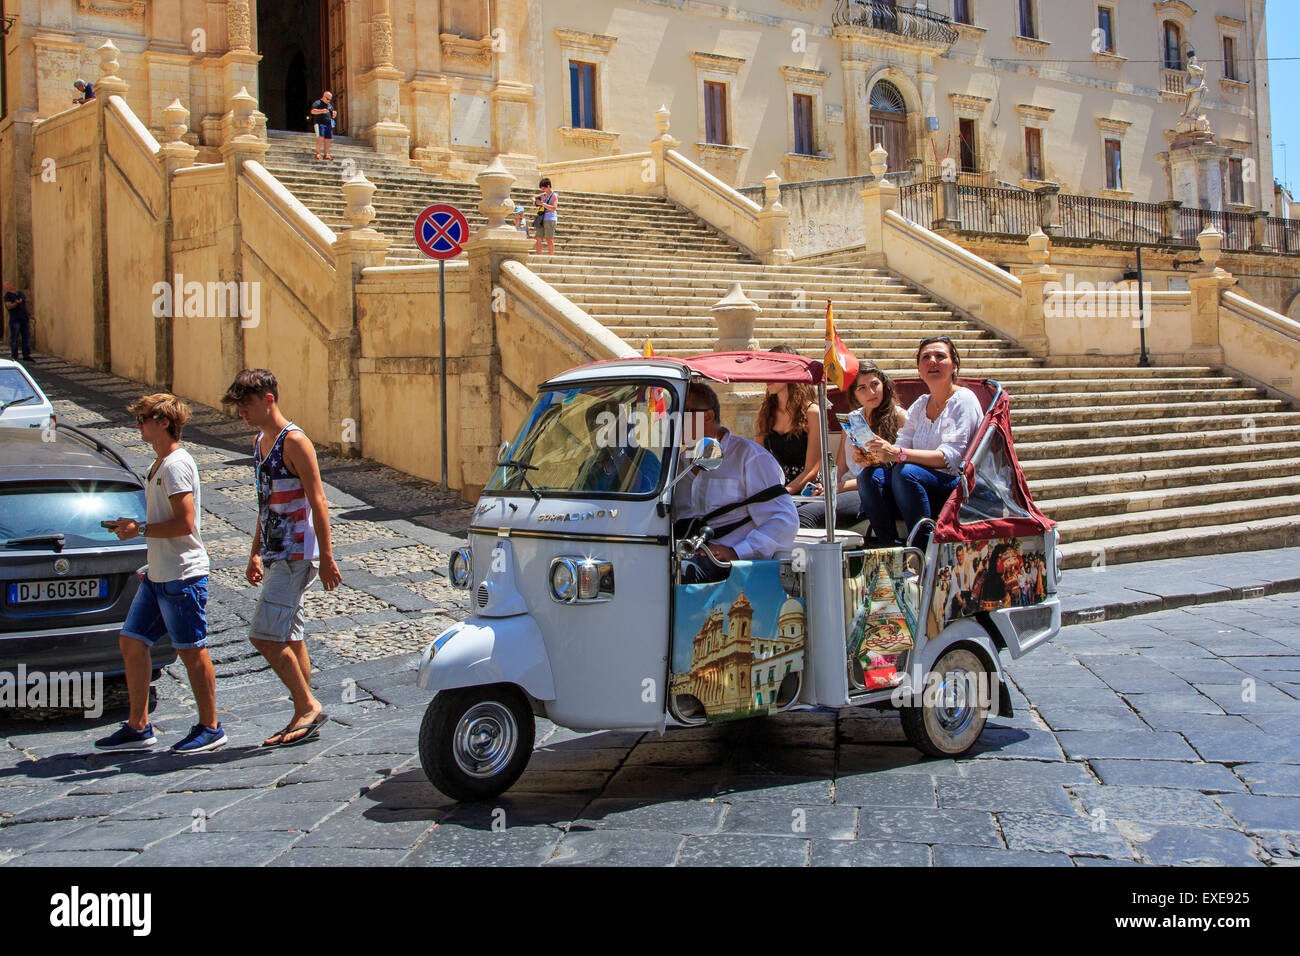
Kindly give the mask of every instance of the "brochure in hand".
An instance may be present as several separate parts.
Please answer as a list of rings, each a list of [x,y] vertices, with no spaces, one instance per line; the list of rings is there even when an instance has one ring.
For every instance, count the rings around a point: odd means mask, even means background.
[[[868,443],[876,439],[876,436],[867,422],[861,409],[856,409],[847,415],[838,412],[836,416],[849,439],[857,448],[865,450]]]

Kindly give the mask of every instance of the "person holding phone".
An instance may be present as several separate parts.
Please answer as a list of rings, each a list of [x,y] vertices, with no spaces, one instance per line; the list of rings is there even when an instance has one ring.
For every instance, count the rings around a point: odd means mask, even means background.
[[[194,458],[179,445],[182,429],[191,416],[187,405],[172,394],[160,393],[144,396],[129,406],[143,440],[152,445],[157,457],[149,472],[146,487],[146,522],[124,517],[103,524],[121,540],[145,537],[149,561],[119,637],[130,703],[128,720],[114,734],[96,741],[99,750],[135,750],[151,748],[157,738],[147,715],[151,666],[150,647],[167,634],[186,668],[198,711],[198,723],[170,750],[183,755],[214,750],[228,742],[216,713],[214,669],[206,647],[209,560],[201,538],[200,478]]]

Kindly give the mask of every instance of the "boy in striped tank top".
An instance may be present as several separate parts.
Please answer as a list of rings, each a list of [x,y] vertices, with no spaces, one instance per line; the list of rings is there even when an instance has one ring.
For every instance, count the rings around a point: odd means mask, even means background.
[[[295,745],[316,738],[327,717],[310,687],[311,667],[304,635],[303,595],[318,573],[313,562],[319,561],[319,576],[326,591],[337,588],[342,578],[332,554],[328,512],[314,447],[301,430],[284,416],[278,405],[278,383],[269,369],[242,370],[223,397],[223,403],[237,405],[240,417],[258,432],[253,451],[259,510],[246,577],[249,582],[263,588],[250,630],[250,640],[289,689],[294,705],[294,715],[284,729],[264,741],[264,746]]]

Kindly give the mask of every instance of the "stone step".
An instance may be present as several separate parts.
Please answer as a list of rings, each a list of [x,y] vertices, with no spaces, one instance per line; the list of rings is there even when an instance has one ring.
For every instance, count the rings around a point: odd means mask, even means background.
[[[1222,418],[1161,419],[1148,422],[1134,421],[1122,433],[1112,424],[1088,430],[1085,425],[1075,428],[1059,425],[1019,425],[1013,412],[1013,434],[1018,458],[1023,462],[1038,460],[1056,461],[1114,453],[1118,444],[1126,446],[1130,440],[1140,437],[1139,447],[1133,450],[1134,454],[1228,446],[1235,440],[1245,445],[1248,433],[1258,442],[1266,444],[1293,439],[1300,427],[1300,413],[1282,412],[1254,417],[1254,426],[1248,431],[1242,418],[1232,430]],[[1047,435],[1050,441],[1021,440],[1023,435]]]
[[[1077,569],[1078,574],[1105,573],[1112,566],[1138,561],[1210,554],[1223,554],[1291,547],[1300,544],[1300,516],[1290,515],[1144,533],[1138,533],[1061,543],[1062,564],[1065,569]],[[1116,568],[1114,573],[1123,574],[1122,569]]]
[[[1144,449],[1134,454],[1115,454],[1088,456],[1084,443],[1069,446],[1069,450],[1078,454],[1033,460],[1026,458],[1024,448],[1018,445],[1017,452],[1024,472],[1035,488],[1046,486],[1083,489],[1100,492],[1114,489],[1131,480],[1144,485],[1166,471],[1177,472],[1201,469],[1216,473],[1225,473],[1237,467],[1254,467],[1288,461],[1290,457],[1300,455],[1300,442],[1274,440],[1266,442],[1207,445],[1196,447],[1179,446],[1157,451]],[[1272,429],[1274,438],[1293,437],[1295,430],[1286,426]]]
[[[1171,489],[1213,484],[1247,482],[1259,479],[1300,476],[1300,457],[1276,457],[1288,447],[1296,454],[1300,454],[1300,443],[1266,447],[1260,457],[1248,459],[1233,456],[1225,449],[1220,460],[1204,457],[1196,464],[1184,467],[1153,468],[1152,456],[1142,456],[1147,462],[1137,470],[1106,473],[1095,472],[1092,465],[1095,459],[1074,459],[1082,474],[1053,478],[1039,478],[1026,469],[1026,476],[1036,503],[1046,510],[1050,502],[1054,517],[1064,517],[1058,512],[1062,502],[1115,494],[1131,493],[1155,489]],[[1135,461],[1116,457],[1110,464],[1133,468]]]
[[[1259,399],[1263,393],[1257,388],[1223,386],[1209,391],[1199,388],[1184,388],[1178,387],[1156,390],[1146,388],[1123,390],[1091,390],[1087,392],[1058,392],[1049,394],[1029,392],[1017,396],[1014,405],[1015,411],[1054,408],[1058,406],[1078,406],[1092,403],[1106,406],[1147,404],[1153,399],[1163,403],[1182,403],[1190,407],[1207,402],[1237,401]]]
[[[1287,407],[1286,403],[1274,399],[1211,401],[1137,404],[1123,407],[1124,413],[1136,422],[1166,421],[1189,423],[1198,419],[1185,417],[1194,412],[1217,412],[1214,419],[1199,419],[1222,421],[1226,418],[1251,416],[1279,412]],[[1103,409],[1095,405],[1019,409],[1019,421],[1033,421],[1035,428],[1050,425],[1091,428],[1105,427],[1121,433],[1130,420],[1098,420],[1098,412]]]
[[[1100,539],[1147,533],[1285,517],[1300,519],[1300,495],[1288,494],[1283,496],[1202,504],[1128,513],[1089,516],[1058,522],[1063,541],[1073,542],[1087,541],[1096,544]]]
[[[1291,497],[1300,503],[1300,475],[1257,476],[1247,481],[1227,481],[1187,486],[1176,486],[1062,498],[1039,501],[1035,491],[1035,500],[1043,511],[1055,520],[1064,523],[1078,519],[1098,520],[1104,517],[1127,516],[1137,517],[1145,513],[1198,507],[1221,503],[1247,504],[1253,501]]]

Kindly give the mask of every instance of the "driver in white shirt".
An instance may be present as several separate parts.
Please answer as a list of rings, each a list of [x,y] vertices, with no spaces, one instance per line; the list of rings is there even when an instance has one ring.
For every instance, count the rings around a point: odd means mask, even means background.
[[[798,515],[792,498],[785,490],[784,470],[770,452],[755,442],[735,435],[720,424],[719,400],[713,389],[699,382],[689,385],[684,409],[695,425],[695,435],[720,441],[724,460],[715,471],[693,470],[674,491],[674,517],[698,519],[696,525],[707,523],[716,532],[706,547],[718,561],[770,559],[793,545],[798,527]],[[683,583],[697,583],[726,579],[728,569],[719,567],[702,555],[687,562],[683,568]]]

